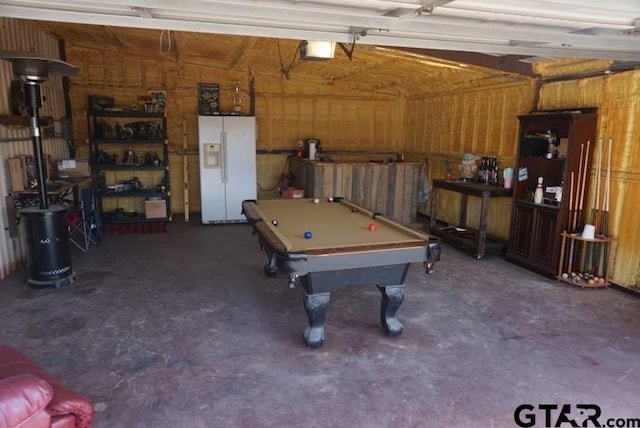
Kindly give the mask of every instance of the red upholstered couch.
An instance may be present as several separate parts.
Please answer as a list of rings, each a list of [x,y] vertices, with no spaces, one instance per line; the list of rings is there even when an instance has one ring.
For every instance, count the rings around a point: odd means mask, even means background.
[[[54,377],[43,370],[27,357],[15,348],[0,345],[0,428],[40,428],[44,427],[63,428],[88,428],[94,416],[94,410],[92,404],[85,398],[75,393]]]

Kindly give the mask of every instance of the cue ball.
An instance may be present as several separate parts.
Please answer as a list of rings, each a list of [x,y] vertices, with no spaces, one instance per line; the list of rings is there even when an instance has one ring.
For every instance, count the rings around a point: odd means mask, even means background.
[[[313,203],[318,204],[320,202],[318,198],[314,198],[313,201]]]
[[[270,222],[275,226],[278,226],[278,220],[275,219]]]
[[[370,223],[372,224],[369,224],[368,229],[371,231],[375,231],[376,229],[376,225],[374,223]]]
[[[312,238],[312,234],[311,231],[306,231],[304,234],[305,239],[310,239]]]
[[[333,197],[329,197],[328,200],[329,202],[333,202],[334,197],[333,199]]]

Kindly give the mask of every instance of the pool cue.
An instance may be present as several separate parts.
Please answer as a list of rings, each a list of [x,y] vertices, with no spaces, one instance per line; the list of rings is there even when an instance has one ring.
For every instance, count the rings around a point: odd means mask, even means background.
[[[577,215],[579,194],[580,184],[580,178],[582,175],[582,168],[584,152],[584,143],[582,143],[580,149],[579,167],[578,170],[576,184],[576,192],[574,196],[575,197],[574,202],[575,202],[572,223],[572,228],[571,233],[575,232],[577,225]]]
[[[570,176],[569,199],[569,217],[570,215],[568,227],[573,228],[568,232],[571,233],[575,227],[575,220],[574,205],[573,201],[574,197],[574,173],[572,170]],[[575,239],[571,239],[569,245],[569,249],[568,258],[565,262],[567,267],[566,273],[571,273],[573,269],[572,268],[574,244]]]
[[[592,213],[592,224],[594,225],[596,233],[597,234],[599,230],[600,216],[599,206],[600,190],[601,180],[602,150],[603,140],[600,138],[599,143],[598,156],[596,170],[596,183],[595,206],[594,210]]]
[[[608,216],[609,212],[610,190],[611,159],[612,139],[608,139],[608,161],[607,172],[605,181],[605,185],[603,205],[602,234],[603,236],[607,237],[609,232],[608,231]],[[602,267],[603,265],[602,274],[604,275],[606,271],[608,278],[608,261],[609,245],[604,243],[603,248],[603,256]]]
[[[584,143],[581,143],[580,148],[580,152],[578,173],[576,181],[572,178],[575,176],[573,171],[571,172],[572,182],[576,182],[576,189],[574,194],[573,191],[573,185],[571,188],[571,196],[573,196],[573,204],[571,204],[571,212],[572,216],[571,225],[571,229],[569,233],[573,234],[576,230],[577,226],[578,206],[578,196],[580,185],[580,178],[582,175],[582,168],[584,153]],[[570,247],[569,268],[569,272],[572,272],[575,263],[574,254],[574,249],[576,245],[575,240],[572,239]]]
[[[602,150],[603,140],[599,138],[598,145],[598,153],[595,178],[596,184],[596,190],[594,206],[591,212],[591,223],[595,227],[596,235],[598,234],[600,217],[599,207],[600,189],[601,164],[602,160]],[[587,256],[583,271],[587,272],[594,273],[594,266],[596,262],[596,255],[599,250],[599,244],[593,243],[587,243]],[[586,265],[590,262],[591,262],[589,266]]]
[[[582,179],[579,194],[580,199],[579,204],[578,219],[582,222],[583,207],[586,182],[587,170],[589,154],[590,144],[590,140],[588,140],[585,152],[584,160],[584,164],[582,170]],[[581,244],[580,258],[578,266],[579,268],[583,265],[584,261],[585,253],[585,249],[586,245]]]

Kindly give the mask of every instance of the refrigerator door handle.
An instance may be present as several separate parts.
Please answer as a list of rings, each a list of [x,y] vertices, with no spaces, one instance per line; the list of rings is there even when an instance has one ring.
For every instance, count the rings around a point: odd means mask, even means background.
[[[223,157],[222,162],[222,166],[221,170],[222,174],[222,179],[223,183],[227,183],[228,181],[227,170],[226,164],[227,165],[228,158],[227,149],[226,132],[222,131],[221,134],[222,156]]]

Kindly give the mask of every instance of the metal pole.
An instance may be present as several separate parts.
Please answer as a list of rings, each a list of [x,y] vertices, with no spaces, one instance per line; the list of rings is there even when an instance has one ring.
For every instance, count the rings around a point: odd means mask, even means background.
[[[30,123],[33,146],[34,158],[34,165],[36,172],[37,184],[39,199],[39,204],[41,209],[47,209],[49,206],[46,188],[44,168],[44,159],[41,134],[39,124],[39,115],[38,111],[41,106],[41,95],[39,82],[31,80],[26,80],[24,86],[27,101],[30,107],[31,117],[31,123]]]

